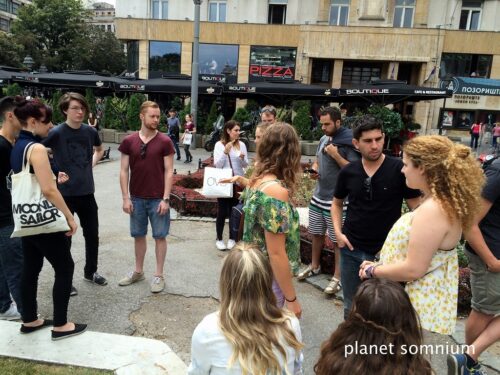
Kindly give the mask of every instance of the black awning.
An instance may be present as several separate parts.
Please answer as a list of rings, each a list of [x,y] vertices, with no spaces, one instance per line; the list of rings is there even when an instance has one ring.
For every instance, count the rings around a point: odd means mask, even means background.
[[[410,101],[415,102],[425,100],[433,100],[451,97],[454,91],[445,89],[429,87],[409,85],[400,83],[390,83],[388,84],[375,84],[349,88],[339,88],[338,101],[343,102],[348,102],[364,100],[372,103],[383,104],[383,105],[392,104],[404,101]]]
[[[132,80],[120,79],[114,84],[116,91],[151,93],[165,93],[187,95],[191,95],[191,79],[158,78],[151,78],[153,79],[137,80]],[[211,84],[201,81],[198,84],[198,90],[199,94],[211,94],[209,95],[220,93],[220,85]]]
[[[14,73],[12,76],[12,81],[37,85],[61,87],[78,87],[102,89],[114,89],[114,83],[118,78],[108,76],[104,76],[96,74],[59,73]]]
[[[273,100],[284,102],[303,99],[321,99],[333,101],[337,93],[338,90],[322,86],[304,84],[297,82],[280,82],[262,81],[264,82],[259,82],[236,84],[229,84],[224,87],[224,94],[233,94],[239,97],[245,98],[246,97],[263,96],[272,97]]]

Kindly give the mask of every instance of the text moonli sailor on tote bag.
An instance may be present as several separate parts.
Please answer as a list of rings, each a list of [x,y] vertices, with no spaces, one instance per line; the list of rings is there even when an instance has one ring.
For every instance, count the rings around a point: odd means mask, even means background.
[[[23,158],[23,166],[21,172],[11,175],[12,183],[12,207],[14,223],[14,230],[11,237],[21,237],[39,234],[66,231],[71,230],[63,213],[44,197],[36,176],[29,171],[29,161],[32,149],[33,142],[25,147]]]

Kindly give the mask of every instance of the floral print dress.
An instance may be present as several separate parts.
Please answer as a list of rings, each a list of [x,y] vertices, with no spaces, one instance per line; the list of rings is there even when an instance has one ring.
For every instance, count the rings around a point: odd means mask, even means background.
[[[456,249],[448,251],[438,250],[433,256],[428,271],[422,278],[407,283],[405,288],[413,305],[419,316],[422,328],[430,331],[448,335],[454,333],[457,314],[458,282],[458,259]],[[392,264],[404,261],[407,255],[410,231],[414,212],[410,212],[402,216],[394,225],[389,233],[381,251],[380,258],[380,264]]]
[[[300,246],[299,215],[297,210],[291,204],[269,196],[258,189],[247,188],[244,193],[245,199],[245,204],[243,208],[245,214],[242,240],[245,242],[254,243],[267,255],[265,239],[265,231],[273,233],[282,233],[286,234],[285,245],[291,271],[295,275],[298,271],[300,263]],[[274,182],[282,183],[278,180],[274,180],[263,183]]]

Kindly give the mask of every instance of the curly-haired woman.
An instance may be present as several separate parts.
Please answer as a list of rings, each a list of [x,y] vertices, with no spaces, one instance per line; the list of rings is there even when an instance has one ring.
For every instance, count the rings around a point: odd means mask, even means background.
[[[479,207],[481,190],[484,180],[482,170],[474,159],[469,148],[460,144],[455,144],[446,137],[438,136],[420,136],[409,141],[404,148],[403,161],[404,165],[403,170],[408,187],[421,190],[423,194],[422,203],[414,211],[402,216],[393,226],[383,246],[379,263],[364,261],[359,272],[361,278],[379,277],[406,283],[406,290],[414,307],[418,313],[423,328],[437,333],[450,334],[454,331],[456,320],[456,309],[458,289],[458,260],[455,248],[465,230],[469,228]]]
[[[316,375],[332,375],[339,374],[362,375],[368,374],[391,375],[429,375],[433,373],[430,364],[422,354],[420,349],[423,342],[422,330],[419,324],[418,317],[405,291],[398,283],[383,279],[374,279],[361,284],[353,300],[352,308],[346,320],[338,326],[329,339],[322,344],[320,357],[314,368]]]
[[[302,373],[302,347],[299,321],[295,316],[276,306],[276,301],[271,287],[273,279],[270,264],[257,246],[239,242],[227,256],[223,265],[219,284],[221,296],[220,311],[207,315],[193,332],[191,354],[191,363],[188,371],[188,375],[215,375],[219,374],[230,375],[242,374],[265,375],[297,375]]]

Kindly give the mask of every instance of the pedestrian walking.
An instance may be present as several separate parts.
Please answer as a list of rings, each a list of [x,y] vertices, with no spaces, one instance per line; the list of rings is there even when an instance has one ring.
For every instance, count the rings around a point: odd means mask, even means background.
[[[177,116],[177,112],[174,108],[170,108],[168,113],[169,115],[167,119],[167,134],[172,141],[175,148],[176,154],[177,155],[176,160],[181,160],[181,155],[179,147],[179,143],[180,123],[179,119]]]

